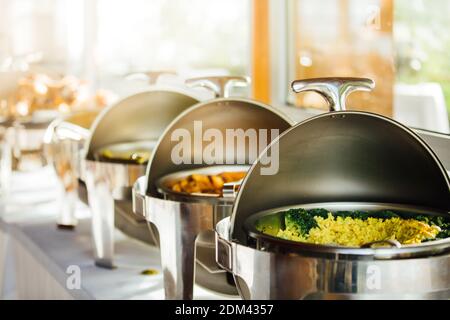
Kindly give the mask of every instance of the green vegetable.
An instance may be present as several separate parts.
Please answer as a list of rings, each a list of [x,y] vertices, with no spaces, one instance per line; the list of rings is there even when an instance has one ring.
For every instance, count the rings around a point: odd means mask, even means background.
[[[158,270],[154,269],[149,268],[151,269],[146,269],[141,272],[141,275],[156,275],[160,272]]]
[[[318,217],[327,218],[329,211],[321,208],[307,210],[300,208],[296,209],[291,209],[283,212],[284,214],[284,219],[285,227],[301,235],[307,235],[312,228],[317,227],[317,223],[314,217]],[[382,210],[373,212],[363,211],[338,211],[331,214],[335,217],[349,218],[365,220],[370,217],[382,219],[390,219],[396,217],[402,217],[398,214],[389,210]],[[441,216],[431,216],[419,215],[413,218],[431,225],[435,225],[441,228],[440,233],[435,237],[439,239],[450,237],[450,219],[446,219]]]
[[[445,218],[441,216],[431,216],[419,215],[414,218],[430,225],[434,225],[439,227],[442,230],[436,235],[436,239],[443,239],[449,237],[450,237],[450,220]]]
[[[386,220],[387,219],[396,218],[394,217],[400,218],[400,215],[392,211],[388,210],[381,210],[383,211],[378,211],[370,213],[369,216],[371,217],[378,218]]]
[[[261,232],[265,234],[276,236],[281,227],[282,223],[280,220],[278,215],[269,215],[264,217],[263,217],[256,222],[256,229]]]
[[[341,217],[344,219],[348,217],[355,219],[358,219],[365,220],[370,216],[368,212],[362,211],[338,211],[332,214],[336,217]]]
[[[287,228],[296,232],[300,235],[304,235],[309,233],[310,229],[317,227],[317,223],[314,217],[318,216],[326,218],[329,211],[322,209],[314,209],[308,211],[304,209],[290,209],[284,213],[286,229]]]

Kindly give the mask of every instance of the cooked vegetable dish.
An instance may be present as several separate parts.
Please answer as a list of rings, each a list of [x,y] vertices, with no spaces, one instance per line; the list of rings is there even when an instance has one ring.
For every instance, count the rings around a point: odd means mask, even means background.
[[[221,195],[224,184],[227,183],[236,182],[244,178],[246,172],[225,172],[215,175],[194,174],[187,176],[187,177],[177,181],[169,186],[172,191],[179,192],[190,193],[213,194],[217,194]]]
[[[98,154],[98,159],[102,161],[115,162],[135,164],[139,164],[141,165],[146,164],[149,160],[151,153],[149,150],[140,149],[132,150],[125,150],[115,149],[113,147],[109,148],[105,148],[101,150]]]
[[[388,210],[372,212],[358,211],[340,211],[332,213],[324,209],[314,209],[310,210],[300,209],[291,209],[283,212],[284,220],[279,228],[272,228],[268,225],[262,224],[257,225],[257,229],[261,232],[289,240],[301,242],[358,247],[371,242],[386,240],[396,240],[402,244],[418,244],[422,242],[449,237],[450,233],[450,224],[449,220],[439,216],[432,216],[418,215],[413,218],[407,218]]]

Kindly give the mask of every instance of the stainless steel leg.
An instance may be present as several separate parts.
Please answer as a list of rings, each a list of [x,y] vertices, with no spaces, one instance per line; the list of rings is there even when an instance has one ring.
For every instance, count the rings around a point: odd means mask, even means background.
[[[169,214],[162,219],[165,221],[158,221],[157,226],[159,233],[160,243],[163,244],[161,248],[161,260],[163,271],[165,291],[166,299],[193,299],[193,293],[194,274],[195,264],[195,242],[196,234],[186,233],[179,233],[183,223],[176,214]]]
[[[149,203],[149,220],[154,223],[158,230],[160,243],[161,259],[162,264],[166,299],[193,299],[193,291],[195,268],[195,241],[198,234],[203,230],[212,228],[212,211],[210,207],[197,204],[188,204],[159,199],[153,199]]]
[[[76,210],[76,206],[78,197],[77,189],[73,190],[69,190],[64,192],[61,200],[61,204],[59,214],[57,219],[57,223],[58,227],[63,228],[74,228],[77,224],[77,219],[75,214]]]
[[[93,176],[88,175],[87,178],[88,198],[89,204],[92,214],[92,228],[94,243],[95,264],[100,267],[109,268],[114,268],[113,258],[114,256],[114,201],[108,183],[105,181],[96,181]]]

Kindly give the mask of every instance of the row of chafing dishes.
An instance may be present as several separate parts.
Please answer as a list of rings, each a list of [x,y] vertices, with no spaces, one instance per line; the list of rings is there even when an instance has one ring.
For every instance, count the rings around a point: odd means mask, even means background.
[[[115,97],[109,91],[99,90],[93,95],[88,94],[87,83],[72,76],[64,76],[35,68],[24,71],[9,70],[0,72],[0,135],[4,148],[3,152],[11,153],[11,162],[9,167],[14,170],[27,171],[46,164],[46,159],[43,155],[43,147],[42,140],[48,126],[56,117],[78,110],[95,109],[105,107]]]
[[[298,92],[312,90],[321,93],[331,105],[331,111],[297,124],[272,107],[253,100],[229,97],[228,92],[233,82],[247,82],[245,77],[212,77],[189,80],[191,86],[200,85],[213,90],[217,98],[203,101],[198,100],[195,90],[155,87],[124,99],[99,113],[80,113],[55,122],[47,135],[48,150],[57,171],[75,171],[75,179],[68,179],[66,190],[71,191],[78,182],[85,183],[92,215],[95,262],[99,267],[114,268],[114,226],[120,218],[126,230],[132,223],[145,232],[144,240],[160,249],[166,299],[192,299],[194,282],[206,288],[227,295],[237,294],[246,299],[353,299],[376,298],[450,298],[450,239],[400,247],[354,248],[310,244],[288,241],[266,235],[254,229],[254,223],[259,217],[275,213],[286,207],[323,208],[331,210],[378,210],[383,209],[448,217],[450,209],[450,182],[445,170],[431,149],[411,130],[392,120],[376,114],[345,110],[345,97],[354,90],[370,90],[374,84],[370,79],[350,78],[330,78],[301,80],[293,82],[293,91]],[[268,138],[273,141],[252,164],[248,156],[238,159],[235,152],[235,165],[178,164],[169,161],[175,143],[171,134],[181,128],[194,135],[194,121],[202,121],[203,130],[216,129],[225,135],[226,129],[278,129],[282,135]],[[170,187],[174,183],[193,174],[216,175],[227,172],[248,172],[243,180],[223,184],[223,193],[187,193]],[[260,175],[264,156],[279,153],[278,173],[274,175]],[[131,150],[145,150],[151,153],[147,164],[145,151],[133,161],[123,161],[123,153]],[[73,225],[73,217],[67,216],[58,221],[63,225]],[[190,158],[195,159],[200,151],[193,148]],[[224,142],[225,155],[230,152]]]

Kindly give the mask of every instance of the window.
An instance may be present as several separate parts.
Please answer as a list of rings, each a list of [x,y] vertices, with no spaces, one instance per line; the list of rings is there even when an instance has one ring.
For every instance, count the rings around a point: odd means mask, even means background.
[[[355,93],[349,98],[348,108],[372,111],[392,117],[410,126],[449,134],[450,94],[450,20],[448,16],[450,4],[447,0],[192,0],[39,0],[0,0],[0,70],[11,64],[8,57],[15,56],[19,66],[24,60],[39,57],[28,53],[41,52],[42,58],[36,66],[43,69],[72,74],[85,79],[95,88],[105,88],[125,96],[140,85],[124,81],[124,75],[134,72],[166,70],[175,71],[185,78],[205,74],[224,74],[249,75],[253,77],[253,97],[275,105],[294,105],[318,112],[327,109],[324,100],[314,93],[295,95],[290,92],[289,82],[297,78],[328,76],[360,76],[374,78],[377,86],[373,93]]]
[[[83,42],[82,36],[83,18],[82,1],[59,0],[45,0],[37,2],[32,0],[20,0],[16,1],[2,0],[0,4],[0,66],[6,67],[6,63],[12,56],[18,62],[26,56],[35,53],[40,53],[41,59],[38,63],[45,68],[51,69],[55,72],[81,73]]]
[[[393,77],[391,33],[391,21],[390,17],[379,18],[381,11],[379,0],[352,0],[348,1],[332,0],[297,0],[291,2],[292,20],[291,48],[295,51],[292,53],[294,78],[307,78],[337,76],[347,76],[366,77],[374,79],[377,85],[373,93],[357,93],[350,96],[348,106],[354,109],[363,108],[368,111],[372,111],[387,115],[392,115],[392,93]],[[316,94],[306,93],[295,96],[295,104],[326,109],[325,102]]]
[[[250,0],[190,0],[151,0],[44,0],[40,1],[26,0],[0,0],[0,67],[5,67],[9,57],[14,56],[18,61],[23,56],[32,52],[41,52],[42,59],[38,65],[43,68],[62,73],[70,73],[86,79],[95,87],[105,87],[118,92],[124,87],[123,76],[130,73],[154,70],[173,70],[186,77],[207,74],[248,74],[250,70],[250,16],[251,4]]]
[[[450,116],[450,28],[450,2],[446,0],[396,0],[394,14],[394,41],[396,52],[396,68],[397,96],[398,116],[413,126],[450,134],[449,126]]]
[[[241,75],[249,73],[250,45],[250,2],[239,0],[224,1],[216,0],[185,0],[121,1],[99,0],[96,10],[97,46],[95,50],[96,65],[101,76],[115,75],[119,76],[131,72],[153,70],[175,70],[187,76],[202,73],[228,73]]]
[[[296,78],[303,78],[327,76],[358,76],[374,78],[377,88],[371,93],[356,93],[351,96],[348,104],[350,108],[377,112],[394,118],[410,126],[450,134],[449,124],[450,104],[450,39],[450,20],[447,15],[450,10],[450,2],[441,0],[290,0],[286,9],[288,13],[288,29],[287,76],[289,82]],[[288,92],[286,101],[297,106],[325,109],[327,104],[316,94],[310,93],[295,95]]]

